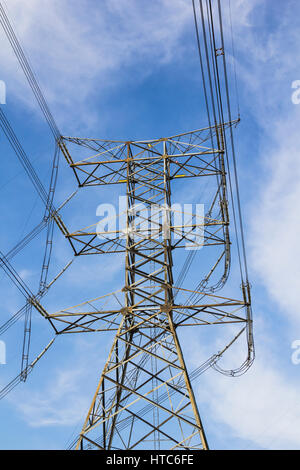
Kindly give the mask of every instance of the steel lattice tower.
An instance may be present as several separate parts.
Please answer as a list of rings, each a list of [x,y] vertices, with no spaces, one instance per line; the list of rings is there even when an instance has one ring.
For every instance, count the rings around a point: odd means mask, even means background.
[[[72,138],[62,138],[60,146],[77,179],[80,186],[124,184],[126,188],[127,207],[125,236],[100,233],[89,228],[67,235],[77,255],[125,252],[125,285],[123,289],[124,303],[122,308],[103,308],[111,296],[106,296],[70,309],[51,314],[49,319],[59,333],[112,330],[117,330],[115,338],[77,444],[77,448],[120,449],[146,448],[152,440],[161,448],[190,449],[208,449],[207,442],[176,330],[183,325],[209,325],[248,322],[250,302],[245,288],[243,300],[220,297],[203,291],[188,291],[201,301],[185,303],[181,294],[188,292],[174,285],[172,270],[174,249],[186,247],[187,243],[197,249],[201,246],[220,246],[222,254],[211,273],[224,257],[223,282],[227,275],[229,246],[227,196],[222,127],[199,130],[167,138],[148,141],[122,142]],[[200,222],[193,213],[187,225],[174,225],[171,198],[172,182],[180,178],[207,178],[215,182],[215,195],[206,217]],[[76,162],[71,157],[70,145],[76,146],[77,150],[92,152],[90,156]],[[213,134],[218,144],[217,148],[206,147]],[[196,226],[203,228],[195,236]]]

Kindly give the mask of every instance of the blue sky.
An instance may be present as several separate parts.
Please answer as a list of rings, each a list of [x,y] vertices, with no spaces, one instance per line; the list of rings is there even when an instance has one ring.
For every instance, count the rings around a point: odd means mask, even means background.
[[[300,381],[300,366],[292,363],[292,342],[300,338],[298,294],[299,290],[299,202],[300,198],[299,127],[300,106],[292,102],[292,81],[299,79],[299,6],[296,1],[276,2],[269,0],[232,0],[232,8],[241,114],[241,122],[235,133],[255,324],[256,361],[246,375],[232,379],[210,370],[193,383],[203,421],[211,448],[230,449],[291,449],[300,447],[300,404],[298,396]],[[6,0],[7,9],[36,74],[62,134],[86,137],[132,139],[153,138],[207,126],[204,107],[191,4],[190,0],[137,0],[111,1],[29,0]],[[80,428],[100,374],[112,337],[106,334],[59,337],[53,347],[35,368],[25,385],[21,385],[0,403],[1,417],[0,436],[1,448],[47,449],[64,448]],[[50,134],[6,39],[1,31],[0,77],[7,85],[7,102],[3,108],[41,179],[47,186],[54,147]],[[1,214],[0,249],[6,253],[42,216],[43,207],[14,154],[1,135]],[[44,305],[51,311],[115,290],[123,283],[122,261],[121,257],[100,258],[76,259],[62,281],[50,291]],[[116,199],[109,188],[97,189],[76,195],[64,215],[69,225],[76,228],[97,222],[95,214],[98,204]],[[12,261],[14,266],[33,290],[37,285],[45,238],[41,236]],[[0,365],[0,384],[4,385],[19,372],[23,323],[19,322],[4,338],[7,348],[7,365]],[[189,367],[197,367],[218,342],[209,344],[202,330],[188,338],[184,332],[182,339]],[[0,273],[3,316],[1,324],[23,305],[23,300],[12,284]],[[31,358],[35,357],[53,336],[49,326],[35,313],[33,320]],[[54,276],[72,256],[71,250],[59,234],[55,234],[55,247],[49,277]],[[65,164],[61,161],[56,198],[57,204],[75,189],[75,182]],[[237,262],[232,269],[232,286],[238,281]],[[224,1],[225,22],[228,18],[228,2]],[[195,188],[189,188],[191,198]],[[190,274],[196,276],[195,266]],[[234,350],[229,358],[235,360]]]

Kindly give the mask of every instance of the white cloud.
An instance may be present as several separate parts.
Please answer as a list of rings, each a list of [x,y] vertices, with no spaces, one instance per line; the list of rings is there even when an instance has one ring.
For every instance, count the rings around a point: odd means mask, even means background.
[[[99,354],[99,337],[94,335],[87,338],[74,337],[69,345],[72,349],[59,359],[60,364],[59,368],[48,367],[48,373],[47,378],[42,385],[37,386],[32,383],[32,375],[29,377],[26,388],[22,390],[18,388],[13,395],[8,395],[8,400],[20,414],[29,426],[36,427],[59,426],[72,426],[77,425],[80,429],[86,416],[89,407],[106,358],[106,339],[101,341],[101,349]],[[43,362],[33,370],[36,377],[40,374],[39,368],[46,366]],[[66,338],[62,338],[65,343]]]
[[[298,389],[299,381],[296,375],[300,366],[292,365],[292,348],[286,350],[286,357],[281,356],[278,361],[278,352],[281,348],[276,335],[271,335],[270,325],[260,317],[255,322],[256,356],[254,363],[247,373],[239,377],[228,377],[220,374],[211,369],[199,378],[194,388],[199,406],[200,414],[203,418],[209,444],[215,448],[218,441],[218,448],[227,449],[249,448],[254,449],[298,449],[300,445],[300,406]],[[210,356],[209,350],[220,351],[220,342],[217,337],[210,346],[204,334],[200,336],[194,331],[184,335],[183,350],[190,363],[189,367],[190,371],[204,361]],[[235,367],[238,359],[243,358],[244,339],[228,350],[218,364],[221,368],[228,368]],[[290,372],[291,368],[295,373],[295,377],[291,378]],[[222,338],[224,343],[225,331],[223,326]],[[288,371],[287,362],[291,366]]]
[[[264,171],[265,176],[264,183],[260,190],[259,199],[253,207],[252,214],[252,252],[251,256],[252,264],[258,273],[262,282],[268,290],[272,298],[276,300],[284,312],[288,314],[295,327],[300,325],[300,315],[298,294],[300,290],[300,270],[299,266],[300,252],[299,240],[300,236],[300,223],[298,215],[300,196],[300,177],[299,146],[300,142],[297,123],[299,119],[300,109],[293,113],[294,118],[279,122],[273,126],[275,139],[272,150],[267,156]]]
[[[289,380],[280,370],[276,370],[276,365],[266,361],[267,352],[260,348],[260,355],[250,370],[242,377],[234,379],[211,373],[198,390],[199,401],[210,409],[207,414],[216,423],[222,423],[227,425],[230,431],[232,440],[243,439],[252,443],[248,447],[270,449],[298,449],[300,445],[300,437],[299,433],[300,423],[300,405],[298,397],[298,390],[292,386]],[[222,441],[224,446],[228,445],[228,437]]]
[[[32,390],[29,395],[27,390],[25,393],[22,402],[14,403],[15,406],[29,425],[35,427],[59,425],[60,426],[73,425],[78,422],[79,418],[84,416],[88,406],[88,401],[87,397],[79,393],[80,387],[79,380],[83,380],[84,371],[76,368],[63,371],[58,371],[53,380],[53,385],[45,390]]]
[[[88,126],[89,122],[97,120],[96,112],[93,108],[93,98],[121,80],[128,74],[129,67],[136,66],[135,71],[126,77],[131,83],[139,80],[151,71],[174,58],[178,60],[184,46],[180,40],[192,18],[190,4],[187,0],[141,2],[137,0],[125,0],[121,2],[112,0],[95,3],[88,0],[81,2],[72,2],[64,0],[32,0],[25,2],[21,0],[9,0],[8,11],[22,44],[27,52],[51,106],[59,120],[64,123],[69,121],[76,111],[78,124]],[[12,91],[29,106],[31,101],[24,89],[25,78],[19,73],[15,73],[16,66],[15,61],[2,32],[1,42],[6,46],[0,49],[0,60],[3,66],[3,72],[8,78],[8,94]]]
[[[257,191],[251,203],[250,236],[251,264],[270,295],[295,324],[299,326],[299,318],[298,294],[300,287],[300,271],[298,261],[300,257],[299,239],[300,235],[300,225],[297,213],[300,197],[299,179],[300,175],[299,151],[300,143],[298,128],[300,113],[300,106],[292,105],[292,81],[298,78],[297,71],[300,67],[300,61],[296,58],[300,43],[300,38],[295,27],[293,9],[288,7],[282,10],[280,20],[271,32],[248,28],[242,38],[240,30],[237,34],[237,42],[242,59],[239,70],[245,101],[264,137],[258,145],[258,138],[249,152],[249,159],[254,152],[258,166],[255,183]]]

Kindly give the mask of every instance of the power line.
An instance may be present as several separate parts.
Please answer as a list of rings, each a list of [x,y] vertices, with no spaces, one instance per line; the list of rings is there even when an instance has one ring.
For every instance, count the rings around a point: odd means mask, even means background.
[[[31,67],[27,58],[23,50],[5,11],[3,6],[0,1],[0,22],[13,49],[22,69],[33,92],[36,98],[40,108],[46,120],[55,139],[55,140],[59,140],[61,134],[50,110],[45,99]]]

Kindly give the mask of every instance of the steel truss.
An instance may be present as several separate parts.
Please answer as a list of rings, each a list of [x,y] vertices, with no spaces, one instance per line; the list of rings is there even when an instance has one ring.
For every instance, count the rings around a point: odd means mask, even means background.
[[[130,141],[122,142],[64,137],[60,142],[60,147],[80,186],[123,184],[126,188],[126,228],[113,233],[98,232],[94,226],[67,234],[76,255],[125,252],[125,287],[120,291],[97,298],[52,314],[44,313],[58,334],[115,330],[116,335],[84,424],[76,445],[77,449],[134,449],[145,448],[176,449],[207,449],[208,445],[177,333],[180,326],[241,323],[243,331],[250,321],[250,299],[248,286],[243,286],[243,298],[239,300],[218,296],[209,288],[211,276],[218,266],[223,262],[222,277],[225,283],[230,257],[230,248],[223,132],[228,125],[203,129],[167,138],[145,141]],[[173,182],[180,178],[209,178],[214,181],[215,193],[210,207],[201,221],[193,213],[186,224],[175,225],[171,202],[171,190]],[[222,251],[206,277],[203,290],[187,290],[173,284],[173,252],[178,248],[198,249],[203,246],[220,247]],[[80,155],[83,151],[85,158],[74,161],[72,154]],[[217,144],[215,149],[208,146],[213,137]]]

